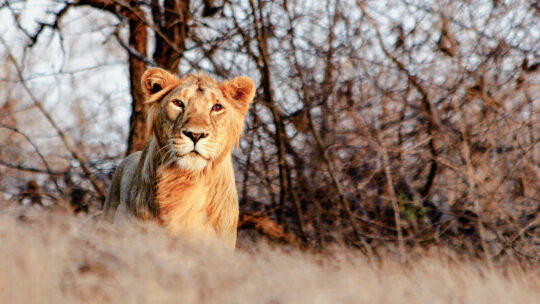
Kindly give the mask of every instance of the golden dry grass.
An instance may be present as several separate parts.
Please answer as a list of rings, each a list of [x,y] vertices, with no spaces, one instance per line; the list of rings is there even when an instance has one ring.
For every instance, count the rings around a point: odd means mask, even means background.
[[[7,303],[419,303],[540,303],[540,272],[538,264],[525,265],[508,265],[490,269],[481,262],[461,260],[448,254],[437,257],[435,252],[407,263],[401,263],[390,257],[377,261],[369,260],[363,256],[347,250],[336,250],[324,256],[260,245],[231,254],[223,253],[211,247],[184,243],[180,240],[168,237],[163,229],[150,223],[121,224],[97,228],[92,220],[43,211],[2,208],[0,218],[0,303]]]

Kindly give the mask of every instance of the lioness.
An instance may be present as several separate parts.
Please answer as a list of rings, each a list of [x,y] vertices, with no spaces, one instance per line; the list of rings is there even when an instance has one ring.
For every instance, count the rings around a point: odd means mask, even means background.
[[[165,225],[173,235],[181,234],[189,238],[217,238],[233,249],[236,242],[236,230],[239,214],[238,199],[231,156],[233,148],[237,145],[244,126],[244,119],[255,93],[255,85],[249,77],[239,77],[221,83],[204,74],[190,75],[181,79],[162,69],[152,68],[144,73],[141,80],[146,96],[146,103],[148,107],[147,126],[151,136],[143,151],[135,152],[122,161],[116,170],[104,207],[103,217],[111,222],[116,214],[123,213],[143,219],[156,218]]]

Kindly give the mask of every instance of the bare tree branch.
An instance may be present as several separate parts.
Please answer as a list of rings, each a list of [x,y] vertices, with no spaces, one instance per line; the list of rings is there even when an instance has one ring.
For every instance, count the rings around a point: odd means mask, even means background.
[[[45,158],[37,146],[26,134],[22,132],[18,129],[14,127],[3,124],[0,123],[0,128],[4,128],[12,131],[19,134],[24,137],[27,142],[33,147],[35,152],[36,152],[46,168],[46,172],[49,173],[50,176],[57,190],[61,195],[63,192],[59,186],[55,177],[54,176],[53,172]]]
[[[16,60],[12,55],[10,50],[8,46],[2,37],[0,37],[0,41],[4,46],[8,54],[8,58],[14,67],[21,83],[26,92],[32,100],[34,104],[56,131],[59,136],[64,144],[67,150],[70,152],[74,159],[76,159],[97,193],[102,200],[106,199],[105,198],[105,191],[101,187],[95,177],[86,166],[81,155],[76,151],[69,141],[66,134],[64,132],[57,124],[50,114],[46,110],[34,95],[27,85],[20,68]]]

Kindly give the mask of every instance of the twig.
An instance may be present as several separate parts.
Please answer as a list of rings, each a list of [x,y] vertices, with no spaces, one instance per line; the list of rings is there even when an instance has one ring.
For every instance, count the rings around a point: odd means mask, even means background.
[[[84,162],[82,157],[75,150],[73,146],[72,146],[63,130],[59,127],[55,121],[34,95],[30,89],[27,85],[20,68],[17,62],[13,56],[8,46],[2,37],[0,37],[0,41],[6,49],[9,61],[12,63],[17,73],[17,75],[24,89],[27,93],[33,102],[36,107],[44,116],[54,128],[64,144],[65,147],[78,162],[81,168],[87,177],[90,181],[93,187],[98,194],[100,199],[104,200],[106,195],[104,191],[99,184],[96,178],[87,167]]]
[[[30,172],[43,174],[54,175],[59,176],[65,174],[65,172],[44,170],[39,168],[30,167],[19,164],[12,164],[3,160],[0,160],[0,165],[13,169],[14,169],[22,171],[26,171]]]
[[[20,29],[30,40],[27,46],[32,48],[36,44],[40,35],[45,28],[58,29],[61,19],[74,4],[72,3],[68,3],[55,14],[55,21],[51,24],[47,23],[39,22],[39,26],[37,30],[36,30],[34,34],[30,34],[20,23],[20,22],[16,20],[15,14],[9,4],[9,0],[5,4],[11,12],[15,20],[15,23],[18,29]]]
[[[114,35],[117,41],[120,45],[123,48],[132,56],[145,63],[153,67],[157,67],[157,65],[154,61],[147,57],[128,45],[122,40],[117,31],[115,31]]]
[[[172,41],[157,27],[149,22],[141,13],[144,11],[136,9],[127,3],[123,1],[119,0],[80,0],[76,2],[76,5],[88,5],[97,8],[105,10],[115,14],[119,14],[131,20],[138,21],[153,29],[156,33],[172,49],[176,52],[181,55],[182,53]],[[117,8],[126,10],[128,11],[119,12]]]
[[[505,245],[499,251],[499,252],[491,256],[491,258],[494,258],[499,256],[508,248],[516,249],[514,245],[517,240],[520,239],[523,234],[529,230],[535,229],[536,228],[540,226],[540,215],[537,215],[535,219],[533,220],[519,231],[511,240],[507,241]]]
[[[324,147],[323,142],[313,120],[311,112],[311,102],[310,97],[305,80],[303,72],[299,65],[296,55],[296,47],[291,38],[290,43],[293,55],[295,60],[294,64],[300,81],[303,94],[304,107],[306,108],[306,114],[311,132],[317,147],[322,156],[333,184],[339,196],[339,199],[348,216],[352,226],[355,237],[359,241],[363,240],[357,224],[355,215],[353,213],[349,202],[344,193],[344,192],[335,172],[335,168],[328,155],[328,151]],[[289,20],[291,25],[293,21]],[[290,31],[293,31],[291,26]]]
[[[57,182],[49,165],[42,153],[41,153],[39,149],[34,143],[26,134],[14,127],[3,124],[0,124],[0,127],[5,128],[19,134],[25,138],[28,143],[30,143],[41,160],[45,166],[46,167],[46,171],[50,176],[54,184],[57,191],[61,194],[63,193]]]
[[[270,61],[267,52],[266,35],[263,28],[261,11],[259,10],[259,16],[257,16],[257,11],[253,0],[249,0],[252,9],[259,51],[262,58],[262,64],[258,67],[261,69],[262,79],[261,81],[267,97],[267,105],[271,111],[277,131],[275,137],[278,144],[278,158],[280,173],[280,186],[281,184],[280,198],[281,212],[280,221],[283,225],[285,221],[285,200],[287,191],[291,191],[293,201],[297,210],[298,222],[304,241],[306,238],[303,216],[298,197],[290,183],[290,173],[287,167],[287,163],[285,157],[285,143],[286,135],[284,125],[279,112],[274,101],[274,95],[272,89],[270,67]],[[249,49],[249,42],[245,47]],[[259,8],[261,4],[259,0]]]
[[[250,167],[251,167],[251,159],[254,146],[255,139],[254,139],[256,131],[257,130],[253,130],[248,137],[248,144],[247,157],[246,164],[244,170],[243,182],[242,191],[242,201],[244,205],[248,205],[248,197],[247,192]],[[256,125],[257,123],[257,116],[253,114],[253,124]]]
[[[493,268],[492,260],[487,245],[485,230],[483,223],[483,211],[480,205],[479,196],[476,191],[477,179],[471,159],[471,149],[468,141],[469,141],[466,128],[464,121],[460,121],[461,134],[462,138],[460,153],[465,162],[466,168],[466,177],[465,181],[468,191],[473,199],[473,206],[478,217],[477,224],[483,251],[487,263],[489,267]],[[457,113],[461,113],[461,111],[454,101],[454,108]]]
[[[405,64],[392,54],[388,50],[385,46],[380,32],[378,23],[370,16],[361,1],[357,1],[357,5],[365,16],[375,29],[375,33],[380,46],[383,52],[398,68],[398,69],[406,74],[409,82],[413,85],[422,97],[421,102],[422,107],[426,120],[426,130],[430,139],[428,143],[429,150],[431,154],[431,162],[428,176],[420,193],[425,200],[430,193],[437,173],[437,160],[438,154],[435,143],[434,135],[437,124],[433,116],[433,110],[431,105],[431,101],[427,92],[420,82],[418,78],[410,73]]]
[[[390,192],[392,205],[393,209],[396,228],[398,240],[399,251],[402,258],[406,259],[406,255],[402,230],[401,223],[399,206],[397,200],[390,168],[390,164],[387,151],[380,131],[377,135],[377,139],[382,157],[385,175],[387,180],[388,190]]]

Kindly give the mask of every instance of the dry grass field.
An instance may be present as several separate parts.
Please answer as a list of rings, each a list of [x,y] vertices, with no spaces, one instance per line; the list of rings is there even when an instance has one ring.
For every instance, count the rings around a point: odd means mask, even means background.
[[[540,266],[533,263],[527,265],[508,262],[490,268],[485,263],[434,251],[423,254],[411,254],[407,263],[400,262],[390,255],[386,258],[370,259],[361,254],[348,250],[335,249],[326,254],[311,254],[288,248],[278,248],[263,244],[243,247],[233,254],[224,253],[211,246],[187,244],[178,239],[171,238],[159,227],[151,223],[136,223],[97,227],[95,222],[87,217],[76,217],[41,210],[4,207],[0,219],[0,303],[491,303],[540,303]]]

